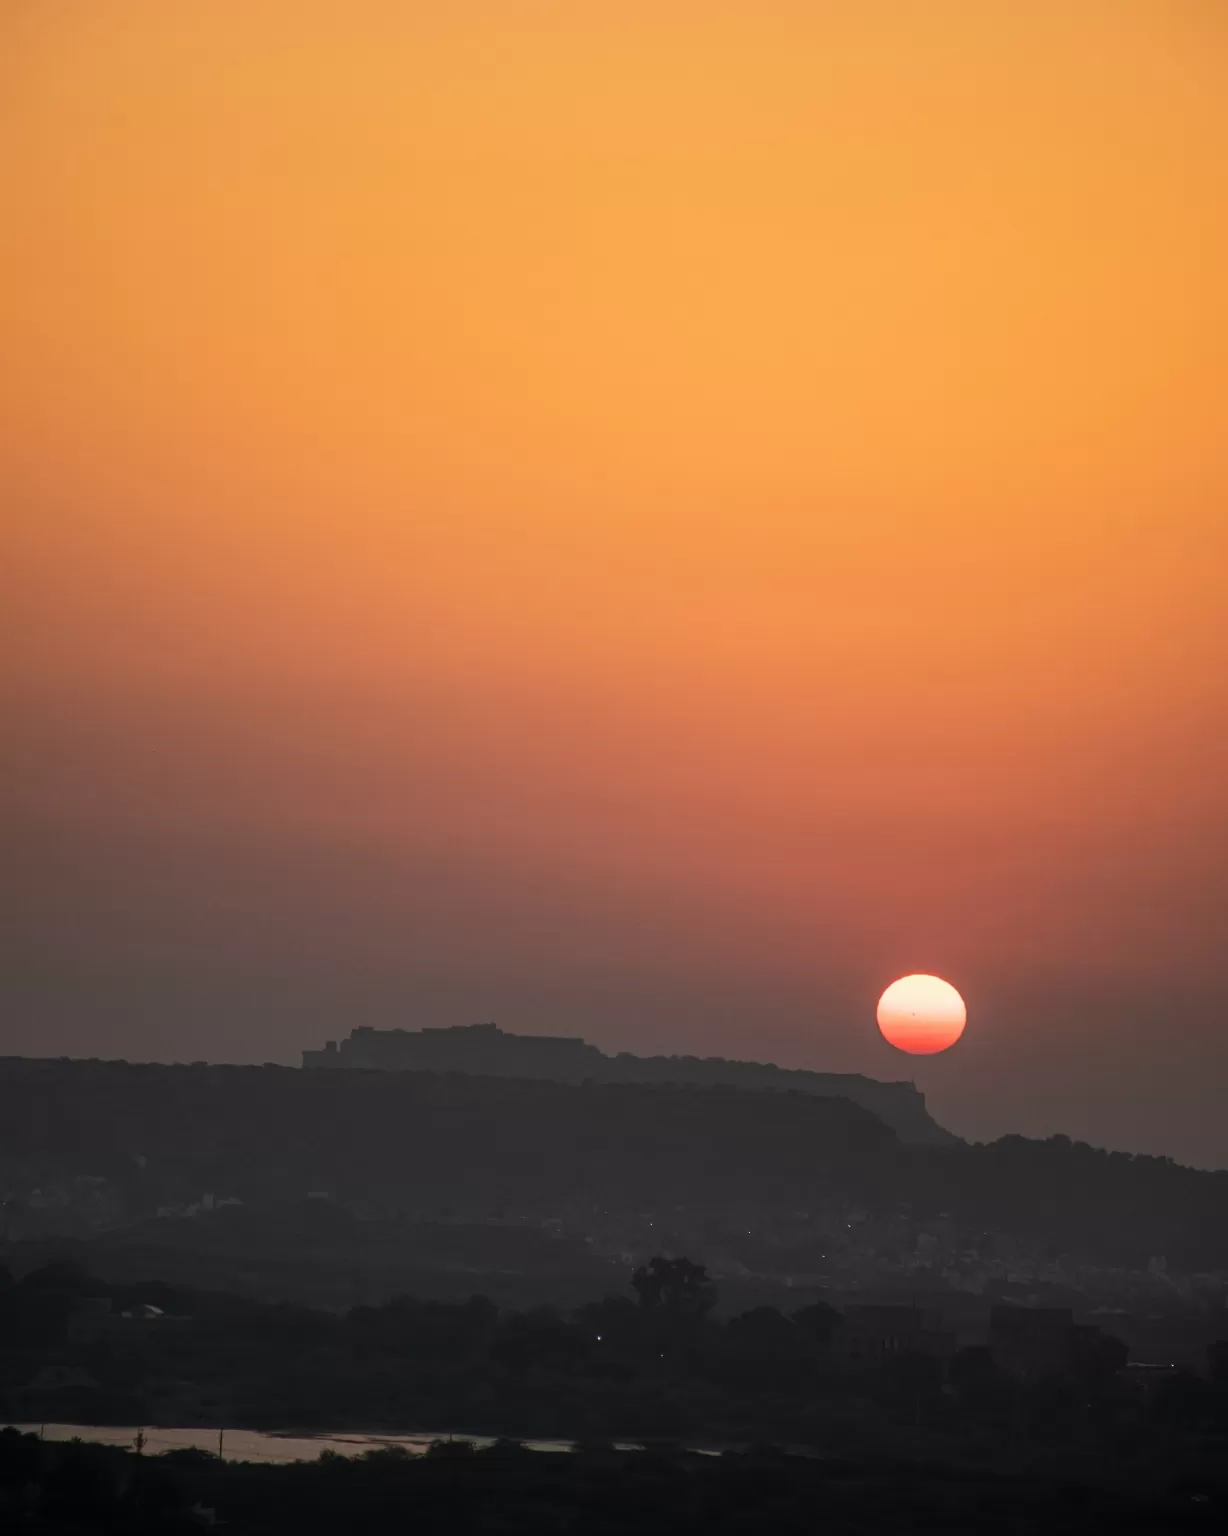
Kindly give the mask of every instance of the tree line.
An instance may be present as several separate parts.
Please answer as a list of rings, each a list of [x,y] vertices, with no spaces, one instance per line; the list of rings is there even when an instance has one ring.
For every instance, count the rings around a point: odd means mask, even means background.
[[[963,1349],[949,1361],[903,1353],[870,1365],[847,1359],[842,1314],[821,1302],[789,1312],[762,1306],[723,1320],[714,1314],[715,1290],[702,1265],[660,1256],[631,1274],[628,1295],[600,1298],[566,1313],[550,1307],[503,1311],[481,1295],[456,1304],[403,1297],[337,1314],[152,1285],[109,1287],[70,1264],[48,1265],[16,1282],[0,1271],[0,1403],[10,1421],[211,1423],[269,1429],[455,1431],[528,1437],[665,1439],[691,1443],[857,1444],[859,1438],[923,1434],[954,1443],[973,1435],[1054,1445],[1107,1440],[1141,1426],[1196,1421],[1228,1428],[1228,1384],[1178,1377],[1146,1402],[1118,1378],[1113,1356],[1092,1356],[1079,1373],[1048,1381],[1019,1382],[998,1371],[984,1349]]]

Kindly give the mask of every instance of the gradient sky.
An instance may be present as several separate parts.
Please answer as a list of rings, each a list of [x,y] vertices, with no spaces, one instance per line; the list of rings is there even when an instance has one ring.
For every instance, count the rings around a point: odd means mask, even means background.
[[[937,1117],[968,1136],[1052,1132],[1228,1165],[1228,604],[1228,9],[1218,0],[12,0],[0,5],[0,704],[1,1051],[281,1061],[355,1025],[475,1022],[585,1035],[607,1049],[699,1051],[901,1078],[914,1066],[880,1041],[873,1005],[893,976],[936,971],[964,991],[970,1026],[951,1055],[915,1064]]]

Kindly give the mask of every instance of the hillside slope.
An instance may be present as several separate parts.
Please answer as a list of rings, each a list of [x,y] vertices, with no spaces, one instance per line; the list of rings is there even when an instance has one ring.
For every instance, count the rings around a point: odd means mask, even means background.
[[[93,1176],[114,1182],[130,1215],[151,1214],[159,1202],[214,1192],[252,1200],[298,1199],[322,1190],[341,1202],[395,1211],[531,1209],[545,1214],[577,1199],[605,1208],[649,1212],[688,1206],[713,1210],[831,1210],[843,1202],[879,1211],[947,1214],[969,1229],[1013,1233],[1101,1263],[1145,1268],[1150,1255],[1162,1254],[1186,1271],[1228,1270],[1228,1174],[1185,1169],[1166,1159],[1100,1151],[1059,1137],[1040,1143],[1013,1136],[989,1145],[906,1146],[872,1113],[843,1099],[729,1088],[533,1081],[408,1072],[306,1072],[282,1067],[178,1066],[0,1059],[0,1174],[11,1186],[57,1175]]]

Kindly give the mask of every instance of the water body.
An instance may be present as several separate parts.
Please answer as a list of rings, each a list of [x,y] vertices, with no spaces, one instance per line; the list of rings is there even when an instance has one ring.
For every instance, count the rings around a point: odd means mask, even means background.
[[[480,1449],[495,1444],[495,1438],[470,1435],[451,1435],[447,1432],[406,1435],[351,1434],[299,1436],[242,1429],[226,1429],[222,1441],[223,1456],[229,1461],[287,1463],[316,1460],[326,1450],[354,1458],[371,1451],[399,1446],[412,1455],[423,1455],[434,1441],[451,1439],[468,1441]],[[4,1426],[39,1435],[47,1441],[64,1442],[72,1439],[133,1449],[138,1435],[144,1434],[143,1452],[150,1455],[187,1448],[217,1453],[219,1442],[217,1429],[17,1423]],[[520,1442],[526,1449],[543,1452],[570,1452],[576,1447],[573,1440],[528,1440]],[[618,1443],[619,1450],[641,1449],[637,1443]]]

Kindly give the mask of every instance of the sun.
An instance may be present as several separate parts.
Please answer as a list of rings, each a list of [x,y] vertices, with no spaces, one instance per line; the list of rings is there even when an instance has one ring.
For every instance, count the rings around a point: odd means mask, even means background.
[[[877,1008],[877,1024],[884,1038],[896,1048],[909,1054],[934,1054],[950,1048],[963,1035],[967,1017],[964,1001],[955,987],[938,977],[926,974],[911,974],[894,981],[880,996]]]

